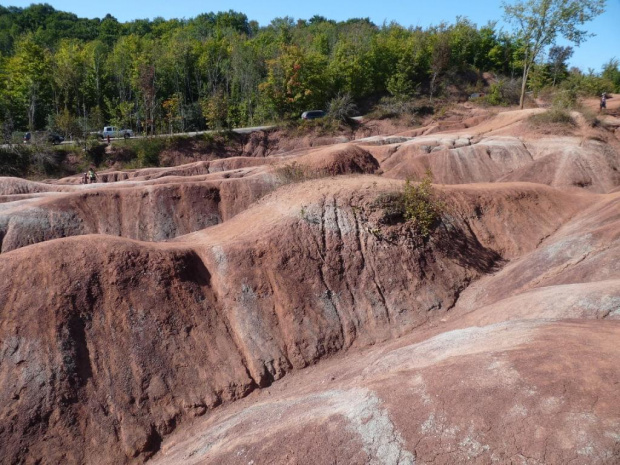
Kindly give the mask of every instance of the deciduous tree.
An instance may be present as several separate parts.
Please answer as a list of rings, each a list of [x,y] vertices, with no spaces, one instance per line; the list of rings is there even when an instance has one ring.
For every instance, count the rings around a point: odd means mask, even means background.
[[[517,26],[517,34],[524,44],[523,71],[523,79],[520,103],[520,107],[523,108],[527,79],[532,66],[543,50],[554,43],[559,35],[578,46],[593,34],[579,27],[604,12],[605,0],[518,0],[513,4],[503,3],[505,19]]]

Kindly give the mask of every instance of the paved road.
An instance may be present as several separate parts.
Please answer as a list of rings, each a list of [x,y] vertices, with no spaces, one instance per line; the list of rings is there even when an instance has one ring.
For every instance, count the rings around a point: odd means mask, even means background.
[[[168,137],[181,136],[194,137],[198,135],[221,132],[217,130],[203,130],[205,131],[185,132],[181,133],[165,134],[160,134],[153,136],[136,135],[130,139],[137,139],[149,137],[159,137],[163,138]],[[265,126],[261,126],[242,128],[236,128],[230,131],[240,134],[248,134],[253,132],[271,129],[277,126],[270,125]],[[73,144],[75,141],[65,141],[61,144]],[[125,140],[121,137],[116,138],[112,138],[109,140]]]
[[[132,139],[138,139],[148,137],[161,137],[180,136],[184,136],[193,137],[198,135],[221,132],[216,130],[204,130],[206,131],[186,132],[182,133],[166,134],[161,134],[153,136],[149,136],[139,135],[132,137]],[[254,132],[267,130],[272,129],[276,127],[275,125],[267,125],[263,126],[259,126],[242,128],[235,128],[230,131],[240,134],[248,134]],[[76,143],[75,141],[70,140],[66,141],[62,141],[61,145],[71,145]],[[351,118],[357,121],[362,121],[362,116]],[[112,138],[109,140],[124,140],[124,138]],[[9,145],[3,145],[0,147],[5,148],[11,146]]]
[[[272,125],[267,125],[263,126],[259,126],[242,128],[235,128],[230,131],[240,134],[248,134],[254,132],[268,130],[274,128],[278,126]],[[162,134],[149,137],[161,137],[180,136],[184,136],[193,137],[198,135],[221,132],[216,130],[206,130],[202,131],[168,134]],[[362,121],[363,116],[360,116],[351,118],[357,121]],[[143,138],[148,136],[137,135],[131,138]],[[121,140],[124,138],[111,138],[111,140]],[[65,143],[71,143],[71,141],[66,141]]]

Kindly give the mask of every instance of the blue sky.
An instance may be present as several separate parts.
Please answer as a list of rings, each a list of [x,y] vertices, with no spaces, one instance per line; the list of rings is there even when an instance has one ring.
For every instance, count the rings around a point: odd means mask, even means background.
[[[491,20],[498,20],[501,27],[502,10],[500,1],[436,0],[411,0],[407,1],[387,0],[361,0],[357,1],[327,0],[238,0],[218,1],[178,0],[172,1],[124,0],[101,0],[95,1],[73,0],[47,0],[57,10],[72,12],[81,17],[102,17],[109,13],[123,22],[139,18],[153,18],[159,16],[166,18],[190,18],[204,12],[234,10],[246,14],[250,20],[255,20],[266,26],[273,18],[288,16],[298,19],[308,19],[316,14],[335,20],[344,20],[357,17],[368,17],[377,24],[394,21],[406,27],[411,25],[424,27],[444,21],[453,22],[457,16],[465,16],[480,26]],[[614,56],[620,59],[620,0],[607,0],[607,12],[588,25],[587,29],[598,34],[576,49],[570,63],[585,70],[592,68],[598,72],[604,63]],[[10,0],[1,2],[3,6],[27,7],[33,1]]]

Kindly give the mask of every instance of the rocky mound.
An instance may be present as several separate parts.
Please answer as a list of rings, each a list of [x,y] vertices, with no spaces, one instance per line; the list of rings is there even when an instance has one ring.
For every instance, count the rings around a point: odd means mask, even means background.
[[[34,182],[19,178],[7,177],[0,177],[0,196],[22,195],[58,191],[59,189],[54,186],[44,183]]]
[[[529,142],[528,147],[534,158],[533,162],[498,179],[503,182],[516,180],[539,183],[562,188],[577,187],[600,193],[609,192],[620,185],[620,161],[617,151],[610,145],[597,140],[577,140],[569,138],[562,138],[558,140],[548,139],[538,142]]]
[[[295,158],[295,162],[313,172],[327,174],[334,176],[336,175],[357,173],[370,174],[376,172],[379,167],[377,160],[367,151],[356,145],[350,144],[339,144],[332,147],[314,150]]]
[[[123,171],[101,171],[98,175],[97,183],[110,183],[129,180],[141,181],[154,180],[160,179],[166,177],[193,177],[226,170],[243,168],[253,166],[263,165],[269,163],[264,160],[240,157],[232,157],[232,158],[210,161],[203,161],[195,162],[173,167],[146,168]],[[53,184],[81,184],[82,180],[81,174],[57,180]]]
[[[59,194],[0,204],[0,251],[5,252],[36,243],[62,237],[97,233],[148,241],[163,241],[217,224],[230,218],[246,208],[257,199],[274,189],[278,182],[273,175],[245,179],[241,183],[239,179],[203,180],[187,180],[174,182],[174,178],[167,178],[165,183],[128,185],[114,184],[107,187],[88,185],[74,193]]]
[[[371,152],[380,163],[384,176],[399,179],[422,179],[428,169],[432,171],[434,181],[443,184],[459,184],[489,182],[533,182],[561,188],[578,188],[600,193],[610,192],[620,185],[620,145],[610,140],[609,130],[590,127],[578,113],[574,115],[580,126],[571,130],[574,134],[560,137],[532,133],[527,118],[541,110],[529,110],[524,112],[506,112],[464,131],[418,135],[413,137],[395,136],[377,136],[355,142]]]
[[[245,158],[241,157],[195,163],[174,168],[153,168],[137,170],[118,176],[119,172],[99,173],[101,183],[71,186],[34,183],[13,178],[4,178],[5,205],[0,210],[0,253],[43,241],[69,236],[89,234],[105,234],[147,241],[162,241],[205,228],[227,220],[288,179],[282,175],[282,167],[297,166],[303,171],[298,175],[311,177],[355,173],[373,173],[380,166],[371,154],[357,146],[345,144],[322,149],[294,158]],[[79,180],[74,177],[59,181],[71,183]],[[118,182],[122,177],[131,178],[131,182]],[[57,195],[33,195],[53,192]],[[64,191],[72,192],[63,195],[57,194]]]

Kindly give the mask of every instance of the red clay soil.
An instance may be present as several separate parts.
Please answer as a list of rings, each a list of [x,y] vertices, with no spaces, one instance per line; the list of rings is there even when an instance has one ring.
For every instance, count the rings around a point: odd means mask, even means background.
[[[220,463],[232,464],[263,463],[283,465],[291,463],[315,464],[344,463],[361,465],[371,463],[403,464],[528,463],[560,464],[567,463],[617,463],[620,452],[617,437],[620,408],[616,400],[618,370],[615,361],[619,355],[620,321],[550,321],[515,322],[449,331],[422,341],[399,341],[404,347],[386,346],[348,355],[296,374],[266,390],[257,392],[229,407],[217,410],[208,418],[184,429],[163,444],[162,451],[153,462],[158,465]]]
[[[126,463],[299,464],[620,463],[620,405],[616,399],[620,376],[620,206],[619,151],[606,128],[595,128],[597,139],[586,137],[583,121],[569,136],[544,137],[526,135],[528,111],[503,113],[483,121],[446,121],[460,130],[429,129],[426,135],[394,135],[264,156],[207,161],[177,167],[105,173],[107,183],[77,185],[73,179],[42,183],[0,177],[0,407],[0,463]],[[446,204],[440,220],[426,239],[403,217],[398,202],[407,177],[423,176],[427,167],[433,168],[435,194]]]

